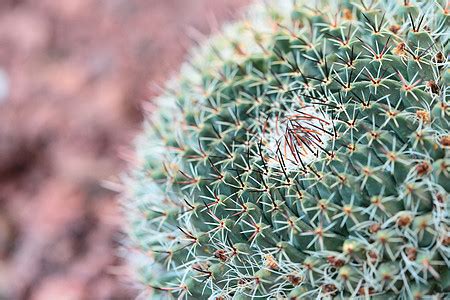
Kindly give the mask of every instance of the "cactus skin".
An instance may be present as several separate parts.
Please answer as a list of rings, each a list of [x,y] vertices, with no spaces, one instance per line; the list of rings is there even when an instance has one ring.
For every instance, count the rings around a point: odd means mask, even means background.
[[[247,20],[227,26],[222,33],[205,42],[159,99],[159,110],[153,115],[138,142],[139,165],[129,180],[126,208],[130,221],[130,235],[135,247],[132,258],[138,264],[139,278],[149,299],[304,299],[327,298],[419,299],[439,295],[445,297],[450,290],[449,205],[450,177],[450,129],[448,43],[450,16],[446,1],[396,1],[392,0],[287,2],[254,4]]]

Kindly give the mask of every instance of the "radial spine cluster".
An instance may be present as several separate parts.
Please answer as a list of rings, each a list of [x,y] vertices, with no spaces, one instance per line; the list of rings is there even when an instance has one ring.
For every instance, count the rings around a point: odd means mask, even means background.
[[[157,101],[159,108],[148,119],[147,125],[137,144],[138,162],[127,182],[125,209],[129,218],[130,252],[145,298],[154,299],[422,299],[447,296],[450,291],[450,219],[449,215],[450,167],[449,46],[450,5],[444,0],[377,0],[283,1],[258,2],[249,8],[245,20],[225,26],[222,31],[201,44]]]

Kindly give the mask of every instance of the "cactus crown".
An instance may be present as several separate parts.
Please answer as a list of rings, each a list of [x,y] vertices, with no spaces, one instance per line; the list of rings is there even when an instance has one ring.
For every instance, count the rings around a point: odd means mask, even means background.
[[[230,299],[285,299],[375,297],[411,299],[446,293],[450,290],[449,205],[450,141],[448,43],[449,10],[445,1],[340,0],[309,3],[286,1],[253,5],[246,21],[226,26],[223,31],[203,44],[183,67],[179,76],[159,99],[160,109],[153,115],[138,144],[139,165],[128,184],[130,201],[126,202],[130,220],[130,235],[136,247],[140,278],[151,298]]]

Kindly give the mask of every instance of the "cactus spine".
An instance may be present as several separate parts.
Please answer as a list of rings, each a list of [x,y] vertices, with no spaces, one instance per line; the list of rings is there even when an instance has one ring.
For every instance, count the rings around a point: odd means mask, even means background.
[[[450,292],[449,180],[450,164],[450,124],[449,93],[450,71],[448,67],[450,10],[445,0],[367,0],[355,1],[339,0],[334,1],[281,1],[252,5],[245,21],[226,26],[222,32],[204,43],[183,67],[178,78],[169,84],[138,143],[139,164],[129,181],[126,208],[130,221],[130,235],[134,244],[140,279],[150,299],[282,299],[349,298],[420,299]]]

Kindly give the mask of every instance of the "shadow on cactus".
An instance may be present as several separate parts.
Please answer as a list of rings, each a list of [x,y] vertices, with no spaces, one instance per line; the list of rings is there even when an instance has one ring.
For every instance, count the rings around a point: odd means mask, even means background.
[[[135,249],[131,255],[148,299],[286,299],[342,298],[419,299],[433,295],[445,296],[450,290],[450,239],[449,232],[450,112],[448,99],[450,76],[448,65],[450,15],[446,1],[324,1],[275,1],[251,6],[245,21],[225,26],[221,33],[204,42],[158,100],[160,108],[151,117],[137,145],[139,163],[128,182],[126,209],[130,222],[129,232]]]

